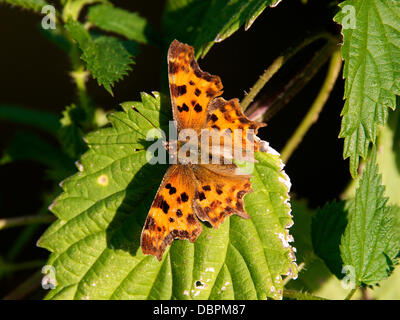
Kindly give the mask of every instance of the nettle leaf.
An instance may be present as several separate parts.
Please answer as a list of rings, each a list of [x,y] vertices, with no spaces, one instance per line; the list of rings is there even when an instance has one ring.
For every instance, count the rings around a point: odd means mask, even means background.
[[[280,1],[276,0],[251,0],[247,1],[235,0],[168,0],[165,8],[163,20],[163,26],[164,32],[169,40],[177,39],[182,42],[185,42],[194,46],[197,57],[204,57],[215,42],[220,42],[229,37],[244,24],[246,31],[266,7],[275,5]]]
[[[326,203],[322,208],[318,209],[312,220],[311,231],[312,244],[315,252],[325,263],[331,272],[340,279],[345,275],[342,271],[343,263],[340,252],[340,243],[346,227],[347,225],[347,207],[345,201],[338,202]]]
[[[106,31],[114,32],[124,36],[129,39],[142,43],[152,42],[155,37],[155,31],[145,18],[141,17],[138,13],[133,13],[120,8],[116,8],[111,5],[97,5],[89,8],[88,20],[94,25]]]
[[[48,264],[55,267],[57,287],[48,294],[47,299],[249,299],[282,298],[282,275],[296,275],[297,271],[293,249],[289,244],[291,238],[287,228],[292,224],[288,193],[290,185],[288,178],[282,170],[283,166],[278,154],[271,149],[266,153],[258,153],[252,184],[254,192],[245,196],[245,206],[252,219],[245,220],[235,216],[228,219],[217,230],[204,225],[203,232],[194,244],[176,239],[166,251],[161,262],[152,256],[144,256],[140,247],[140,235],[146,217],[167,165],[150,165],[146,160],[146,147],[152,141],[145,141],[148,130],[155,128],[167,129],[168,122],[171,118],[169,102],[163,103],[158,93],[153,93],[154,97],[143,93],[141,102],[127,102],[122,105],[124,111],[110,115],[111,126],[89,134],[87,138],[89,149],[78,164],[79,172],[62,183],[63,192],[52,204],[51,211],[58,217],[37,243],[52,252]]]
[[[346,100],[342,113],[343,116],[340,137],[345,139],[344,144],[344,158],[350,157],[350,173],[356,177],[360,157],[366,158],[370,142],[375,143],[378,126],[386,123],[388,108],[395,108],[396,95],[400,95],[400,1],[382,0],[348,0],[340,4],[342,10],[335,16],[335,20],[341,24],[344,41],[342,48],[342,55],[345,61],[344,69],[345,87],[345,92],[344,96]]]
[[[386,205],[388,199],[384,195],[384,191],[385,187],[381,185],[381,176],[378,172],[378,167],[376,164],[376,152],[374,149],[370,160],[365,168],[356,193],[355,199],[349,207],[348,224],[342,238],[340,250],[344,266],[350,266],[354,268],[355,280],[357,285],[361,284],[372,285],[389,276],[392,271],[395,260],[400,251],[400,237],[394,214],[399,211]]]
[[[386,194],[389,198],[389,203],[400,205],[400,190],[399,186],[400,178],[400,109],[398,108],[394,111],[390,111],[389,116],[388,125],[382,127],[379,135],[377,153],[377,160],[380,172],[382,175],[382,181],[386,188]]]
[[[91,73],[94,79],[97,79],[98,84],[101,85],[112,95],[112,87],[114,83],[120,80],[132,70],[130,65],[135,62],[131,59],[136,53],[136,47],[134,43],[130,43],[130,47],[115,37],[101,36],[92,39],[88,31],[78,22],[74,21],[69,21],[66,26],[72,37],[78,42],[79,46],[83,53],[81,59],[85,61],[87,65],[87,68]]]
[[[44,0],[0,0],[0,3],[7,3],[11,5],[17,6],[25,9],[32,10],[40,13],[43,7],[49,4]]]
[[[83,132],[79,124],[85,121],[86,116],[83,110],[75,105],[73,104],[66,107],[66,109],[62,112],[63,116],[60,121],[61,127],[58,133],[60,143],[64,152],[69,155],[73,159],[75,159],[83,154],[87,149],[86,145],[83,139]]]

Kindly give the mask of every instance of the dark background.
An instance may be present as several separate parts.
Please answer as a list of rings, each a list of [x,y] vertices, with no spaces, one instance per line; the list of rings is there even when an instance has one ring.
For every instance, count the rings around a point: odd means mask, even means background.
[[[21,106],[29,108],[49,111],[58,114],[75,99],[75,89],[69,75],[70,67],[68,59],[60,49],[45,38],[40,29],[41,16],[27,11],[0,4],[0,71],[0,104]],[[335,10],[328,1],[314,0],[305,5],[299,0],[284,0],[275,8],[265,10],[248,31],[241,29],[225,41],[214,45],[208,54],[198,62],[203,70],[220,76],[224,85],[224,98],[243,98],[244,92],[249,90],[259,76],[280,53],[300,38],[310,29],[335,28],[332,18]],[[286,170],[292,181],[292,196],[296,199],[306,198],[310,207],[315,207],[338,197],[350,179],[348,172],[348,161],[342,158],[343,140],[338,138],[340,126],[340,113],[343,106],[343,81],[340,77],[316,124],[310,129],[302,143],[287,163]],[[34,162],[21,161],[0,166],[0,218],[36,214],[43,204],[42,193],[53,185],[46,176],[44,167]],[[141,91],[149,92],[160,89],[161,70],[167,66],[158,47],[141,45],[139,55],[130,75],[115,85],[114,98],[93,80],[89,81],[88,90],[95,103],[106,110],[115,110],[120,102],[139,99]],[[284,108],[268,121],[268,126],[260,131],[259,136],[277,150],[281,150],[311,105],[322,84],[327,69],[325,65],[307,86]],[[139,13],[146,18],[160,31],[164,1],[112,1],[116,5]],[[15,134],[20,131],[37,133],[56,145],[56,141],[42,132],[29,127],[0,120],[0,149],[1,153]],[[20,254],[18,260],[46,259],[48,252],[35,246],[36,241],[47,227],[41,225],[33,239]],[[5,294],[28,276],[31,272],[19,272],[8,278],[0,280],[0,297]],[[15,228],[0,231],[0,256],[7,251],[21,229]],[[272,82],[278,87],[286,83],[301,61],[301,56],[287,65]],[[307,51],[302,55],[307,56]]]

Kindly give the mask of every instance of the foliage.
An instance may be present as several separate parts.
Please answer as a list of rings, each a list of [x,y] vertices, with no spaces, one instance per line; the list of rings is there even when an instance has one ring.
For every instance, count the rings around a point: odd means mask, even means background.
[[[381,176],[378,172],[378,168],[375,163],[376,159],[376,152],[374,151],[364,171],[358,187],[354,201],[351,204],[349,210],[349,222],[342,238],[340,250],[344,265],[354,266],[356,279],[356,285],[364,284],[369,285],[375,284],[390,275],[394,266],[396,256],[400,251],[400,236],[396,224],[396,217],[400,212],[398,207],[392,207],[386,206],[387,198],[384,197],[384,186],[381,185]]]
[[[244,24],[246,30],[250,28],[252,24],[268,5],[272,6],[278,2],[278,0],[253,0],[244,2],[239,0],[225,0],[221,1],[213,0],[168,0],[166,6],[163,19],[163,26],[166,34],[166,38],[168,42],[172,41],[175,37],[194,46],[196,55],[204,57],[210,49],[214,42],[220,42],[232,35],[235,32]]]
[[[336,298],[344,298],[343,281],[347,279],[350,266],[354,287],[348,298],[360,287],[365,292],[382,284],[389,288],[390,279],[398,279],[397,265],[400,252],[400,204],[399,125],[400,63],[400,2],[384,0],[345,0],[330,13],[333,20],[342,27],[341,35],[332,28],[312,33],[300,45],[287,44],[288,49],[271,64],[251,90],[255,96],[273,75],[294,56],[299,56],[306,47],[314,56],[304,66],[288,63],[294,75],[265,102],[259,97],[246,111],[251,119],[264,120],[275,105],[286,105],[331,57],[325,82],[314,103],[322,106],[305,116],[300,125],[307,129],[315,121],[334,87],[341,64],[337,47],[342,43],[341,54],[344,61],[344,103],[339,137],[344,139],[343,160],[349,158],[352,179],[344,194],[316,209],[309,206],[306,199],[289,200],[290,182],[279,154],[265,142],[266,152],[257,152],[251,181],[253,192],[245,196],[245,208],[251,217],[248,221],[232,215],[216,230],[203,223],[203,232],[195,243],[177,240],[168,248],[160,262],[152,256],[143,256],[139,238],[148,211],[167,166],[150,165],[147,160],[147,148],[153,143],[145,138],[150,129],[162,129],[167,132],[172,115],[168,92],[141,93],[140,101],[120,102],[121,109],[107,114],[93,99],[87,83],[90,76],[109,93],[129,74],[136,75],[133,65],[138,62],[141,52],[154,47],[164,57],[173,38],[192,45],[198,58],[212,54],[213,45],[230,37],[243,26],[246,31],[265,10],[273,16],[278,0],[168,0],[162,12],[161,31],[152,25],[145,15],[118,7],[108,0],[65,0],[56,6],[56,30],[42,30],[44,36],[59,47],[70,61],[70,75],[77,92],[60,115],[7,104],[0,104],[0,121],[25,126],[26,130],[12,137],[0,157],[0,166],[26,161],[34,161],[45,167],[52,189],[43,193],[43,200],[54,199],[59,181],[62,192],[48,208],[57,218],[40,238],[37,245],[51,252],[47,263],[56,269],[56,288],[47,294],[47,299],[318,299],[313,294]],[[33,241],[33,228],[27,228],[17,240],[8,258],[0,257],[0,279],[14,270],[8,266],[15,258],[15,252],[27,242]],[[53,3],[42,0],[0,0],[0,6],[11,5],[40,15],[43,6]],[[295,132],[287,143],[299,144],[305,133]],[[165,80],[166,66],[163,59],[152,63],[162,66],[160,84]],[[387,297],[381,291],[373,297]],[[321,49],[310,45],[322,42]]]
[[[108,5],[103,4],[90,7],[89,11],[88,20],[96,26],[106,31],[111,31],[126,37],[128,39],[136,41],[140,43],[147,43],[157,36],[155,32],[145,19],[141,17],[136,13],[131,13],[121,9],[112,7]]]
[[[396,206],[386,206],[388,198],[384,197],[384,188],[381,184],[381,176],[378,172],[378,167],[376,163],[376,151],[373,151],[371,158],[368,163],[359,182],[359,186],[355,193],[355,199],[348,200],[346,204],[344,202],[328,204],[318,212],[314,218],[312,226],[313,244],[315,251],[324,261],[328,267],[340,280],[350,269],[356,286],[363,285],[373,285],[384,279],[390,275],[396,263],[396,258],[400,251],[399,216],[400,208]]]
[[[8,3],[8,4],[20,7],[25,9],[32,10],[36,12],[40,12],[42,8],[43,7],[48,4],[46,1],[42,0],[1,0],[0,2]]]
[[[362,0],[358,1],[350,0],[341,3],[341,7],[356,13],[354,17],[350,17],[347,10],[342,10],[336,15],[335,20],[344,25],[343,29],[344,43],[342,49],[342,55],[345,62],[344,70],[345,84],[345,95],[346,101],[342,113],[343,117],[340,137],[345,138],[344,151],[344,158],[350,157],[350,170],[352,175],[356,176],[360,157],[366,158],[370,142],[376,143],[378,125],[386,124],[388,108],[394,109],[396,105],[396,95],[400,95],[400,21],[399,17],[400,11],[400,3],[396,1],[372,0]],[[356,27],[348,26],[351,18],[355,21]]]
[[[132,56],[135,52],[135,46],[128,49],[121,41],[113,37],[101,36],[93,39],[83,26],[79,22],[71,21],[65,26],[73,38],[78,42],[79,46],[83,53],[81,57],[86,63],[88,69],[91,73],[93,78],[97,79],[99,85],[103,85],[108,92],[112,93],[112,87],[114,83],[122,79],[131,69],[130,64],[133,64]]]
[[[143,256],[139,242],[140,234],[146,214],[162,177],[163,166],[148,165],[146,160],[145,137],[149,129],[163,127],[168,120],[168,115],[160,111],[160,95],[154,92],[154,97],[142,93],[142,102],[124,103],[124,111],[110,115],[112,126],[90,134],[86,139],[90,149],[82,157],[78,165],[80,172],[63,182],[64,193],[56,199],[50,209],[60,219],[49,228],[39,241],[39,245],[53,252],[49,260],[57,271],[57,289],[50,293],[49,298],[136,299],[189,299],[219,299],[223,298],[250,299],[280,298],[282,294],[281,275],[296,274],[296,265],[292,263],[293,253],[287,244],[290,239],[286,228],[292,224],[288,203],[288,189],[282,182],[288,178],[281,170],[282,164],[278,156],[272,153],[261,153],[257,155],[257,163],[252,181],[254,192],[245,198],[245,205],[252,219],[247,221],[234,216],[219,229],[206,228],[194,245],[185,241],[175,241],[168,253],[160,264],[153,256]]]

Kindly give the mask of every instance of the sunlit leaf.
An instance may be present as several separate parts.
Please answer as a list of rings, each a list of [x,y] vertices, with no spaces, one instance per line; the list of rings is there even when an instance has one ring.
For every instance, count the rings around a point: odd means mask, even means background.
[[[170,104],[160,104],[161,99],[158,93],[154,93],[154,97],[143,93],[141,102],[129,102],[122,104],[123,111],[110,115],[111,126],[94,132],[87,136],[89,149],[77,164],[79,172],[62,183],[63,193],[52,203],[51,210],[58,218],[40,239],[38,244],[52,252],[48,264],[54,266],[56,273],[57,287],[48,294],[47,299],[262,299],[269,297],[278,299],[282,297],[282,275],[296,276],[297,271],[293,249],[288,243],[292,240],[287,228],[292,225],[288,193],[290,184],[278,154],[271,149],[266,153],[258,152],[252,182],[253,192],[245,196],[245,207],[252,219],[246,220],[236,216],[229,218],[217,230],[204,225],[203,232],[195,243],[178,240],[166,251],[161,262],[152,256],[144,256],[140,247],[140,234],[151,203],[167,166],[163,165],[150,165],[146,159],[146,135],[149,129],[160,127],[164,128],[170,118]]]
[[[366,158],[369,146],[371,142],[375,143],[378,127],[386,123],[389,108],[395,109],[396,97],[400,92],[400,2],[389,0],[348,0],[339,4],[342,9],[334,19],[341,24],[344,38],[342,49],[342,55],[345,62],[344,66],[345,92],[344,96],[346,100],[342,113],[343,116],[340,137],[344,139],[344,158],[350,157],[350,173],[356,177],[360,157]]]

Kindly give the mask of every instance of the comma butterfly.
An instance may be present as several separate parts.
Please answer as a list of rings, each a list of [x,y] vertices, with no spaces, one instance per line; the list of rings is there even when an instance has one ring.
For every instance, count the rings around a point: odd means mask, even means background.
[[[206,221],[216,228],[223,222],[225,218],[234,214],[246,219],[250,218],[244,208],[243,196],[251,191],[250,174],[237,174],[236,164],[214,163],[183,163],[178,160],[176,164],[172,164],[166,172],[150,209],[141,234],[141,245],[143,253],[153,255],[160,261],[166,248],[175,239],[187,239],[194,243],[202,231],[202,224],[199,220]],[[200,137],[202,129],[211,129],[230,134],[239,128],[243,132],[241,142],[246,149],[246,142],[251,141],[255,152],[259,149],[259,139],[254,137],[259,127],[265,126],[265,124],[251,121],[244,115],[237,99],[227,101],[220,97],[223,87],[219,77],[202,71],[194,57],[194,48],[175,40],[170,45],[168,56],[168,66],[169,82],[174,121],[176,121],[178,133],[184,129],[191,129],[196,131]],[[248,133],[249,128],[252,133]]]

